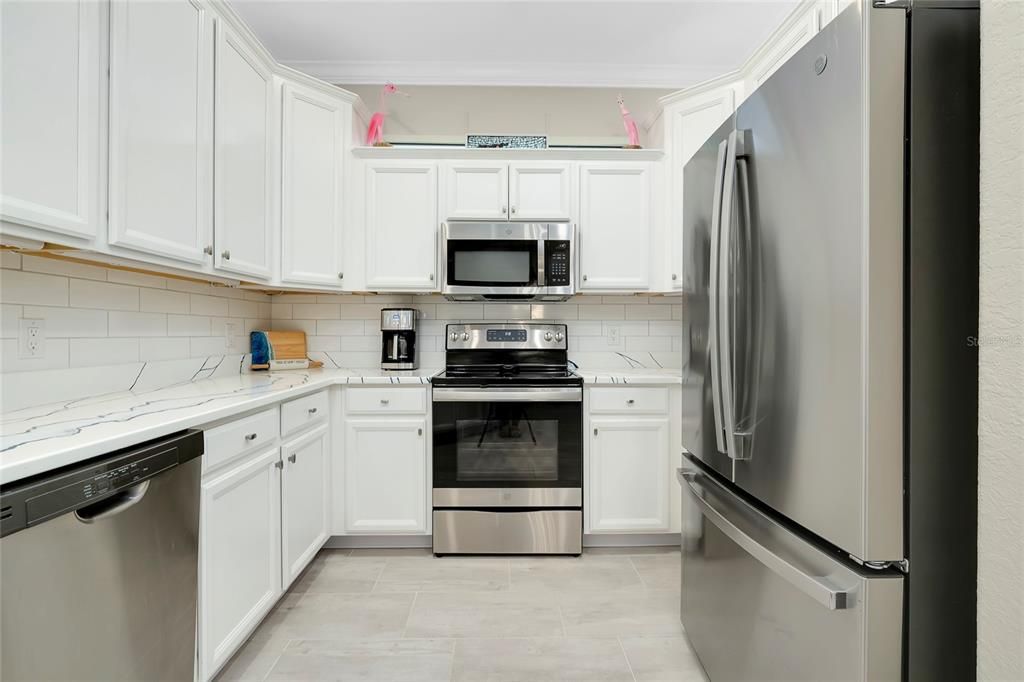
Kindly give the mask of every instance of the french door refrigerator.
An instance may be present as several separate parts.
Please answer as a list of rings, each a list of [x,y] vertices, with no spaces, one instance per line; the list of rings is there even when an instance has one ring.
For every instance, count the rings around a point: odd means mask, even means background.
[[[912,3],[854,4],[839,15],[744,101],[684,167],[684,238],[690,353],[684,381],[684,468],[679,471],[684,503],[681,618],[690,642],[711,680],[972,679],[975,673],[978,170],[978,5],[917,0]]]

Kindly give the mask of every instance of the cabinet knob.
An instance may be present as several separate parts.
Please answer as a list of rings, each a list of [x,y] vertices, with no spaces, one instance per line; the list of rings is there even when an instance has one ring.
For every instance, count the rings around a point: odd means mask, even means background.
[[[281,460],[277,460],[274,464],[275,467],[279,469],[283,469],[284,464]]]
[[[208,255],[212,255],[213,253],[213,246],[211,245],[206,245],[203,250],[204,254]]]
[[[288,457],[288,461],[292,463],[295,463],[297,459],[297,455],[296,454],[292,454]]]
[[[628,404],[626,405],[631,405],[635,404],[635,399],[627,399],[626,403]]]
[[[319,408],[314,407],[308,409],[308,414],[312,415],[317,413],[318,409]]]
[[[340,279],[344,279],[344,274],[343,272],[339,272],[338,274],[338,278]]]
[[[588,276],[587,275],[583,275],[582,279],[584,280],[582,281],[586,281],[588,280]]]
[[[673,281],[676,281],[678,279],[678,275],[675,273],[673,273],[671,277]]]
[[[596,437],[598,434],[598,429],[596,428],[593,429],[593,433]]]
[[[257,433],[252,433],[245,435],[245,440],[248,441],[252,441],[256,439],[257,437]]]
[[[517,207],[513,206],[511,208],[511,213],[514,214],[516,213],[516,208]]]
[[[502,205],[501,212],[503,215],[507,213],[507,207]]]
[[[390,401],[387,399],[381,399],[380,402],[380,404],[386,406],[388,405]]]
[[[430,281],[434,281],[434,274],[432,273],[430,274],[429,275],[429,279]]]
[[[545,341],[551,341],[553,337],[553,336],[551,332],[545,332],[544,337]]]
[[[422,428],[418,428],[417,431],[417,435],[422,436],[423,432]]]
[[[224,250],[221,255],[223,259],[228,260],[230,259],[230,251],[228,250]]]

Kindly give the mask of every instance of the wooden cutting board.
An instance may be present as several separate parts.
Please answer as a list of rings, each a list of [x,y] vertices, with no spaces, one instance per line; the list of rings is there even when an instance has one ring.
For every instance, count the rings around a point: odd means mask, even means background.
[[[259,370],[271,369],[272,362],[292,365],[296,369],[321,367],[323,362],[308,360],[306,338],[305,333],[300,331],[253,331],[250,335],[250,343],[252,354],[252,370]]]

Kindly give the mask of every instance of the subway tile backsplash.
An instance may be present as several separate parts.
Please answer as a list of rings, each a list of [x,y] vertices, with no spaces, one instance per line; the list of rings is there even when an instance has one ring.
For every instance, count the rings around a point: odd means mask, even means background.
[[[328,366],[351,367],[371,367],[379,365],[380,343],[380,309],[388,307],[413,307],[420,311],[417,340],[420,367],[443,367],[445,324],[476,321],[548,321],[565,323],[568,327],[570,359],[594,369],[622,369],[642,367],[678,368],[682,366],[682,298],[659,296],[577,296],[564,303],[453,303],[438,295],[320,295],[316,296],[283,294],[274,297],[271,314],[273,329],[306,331],[311,356],[324,361]]]

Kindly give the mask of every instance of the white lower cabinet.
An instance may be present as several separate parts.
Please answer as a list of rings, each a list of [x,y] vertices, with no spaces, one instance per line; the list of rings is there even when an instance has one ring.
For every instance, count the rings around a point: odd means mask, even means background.
[[[670,469],[670,421],[668,417],[633,417],[623,416],[594,417],[589,420],[589,457],[585,464],[586,480],[585,503],[586,531],[595,533],[666,532],[671,531],[670,495],[673,482]]]
[[[328,536],[327,514],[329,439],[329,428],[326,423],[311,431],[284,443],[281,449],[283,468],[281,487],[282,571],[284,585],[290,585],[325,543]]]
[[[427,423],[425,417],[374,417],[345,420],[344,487],[345,510],[344,527],[347,532],[419,534],[428,532],[427,493],[429,484]]]
[[[281,595],[281,486],[280,451],[275,445],[233,467],[204,479],[201,496],[200,592],[200,679],[209,680],[245,640]]]

